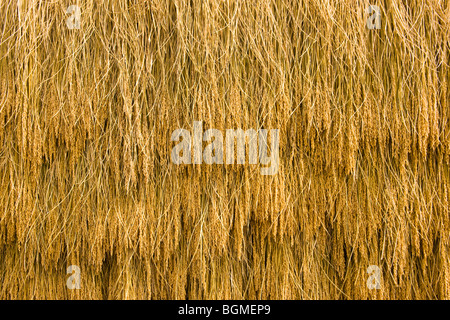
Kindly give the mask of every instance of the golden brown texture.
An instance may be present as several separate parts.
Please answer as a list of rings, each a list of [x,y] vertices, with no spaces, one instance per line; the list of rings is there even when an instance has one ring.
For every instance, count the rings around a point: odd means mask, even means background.
[[[368,1],[339,0],[206,0],[140,1],[110,0],[60,1],[2,0],[0,10],[0,298],[5,299],[185,299],[450,299],[449,217],[450,163],[449,49],[450,6],[447,0],[377,1],[382,11],[382,29],[369,31],[366,26]],[[277,175],[261,176],[256,165],[175,165],[170,161],[171,133],[178,128],[191,129],[193,121],[203,121],[204,128],[280,128],[280,167]],[[81,29],[68,30],[65,11],[70,4],[81,6]],[[66,285],[68,265],[81,266],[81,290],[69,290]],[[368,265],[378,265],[382,272],[381,290],[367,289]]]

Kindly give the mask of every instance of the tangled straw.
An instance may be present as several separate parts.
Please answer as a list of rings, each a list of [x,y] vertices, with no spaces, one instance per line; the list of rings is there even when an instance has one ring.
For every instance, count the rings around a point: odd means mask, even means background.
[[[450,299],[449,211],[450,165],[449,48],[450,4],[442,0],[378,0],[382,13],[381,29],[369,30],[366,26],[368,1],[338,0],[151,0],[147,1],[95,0],[69,1],[5,0],[0,3],[0,299],[437,299]],[[189,128],[193,121],[203,121],[204,129],[280,128],[280,169],[275,176],[260,176],[258,166],[196,164],[179,166],[170,162],[171,134],[176,128]],[[80,29],[68,29],[66,9],[70,4],[81,7]],[[71,265],[80,266],[81,289],[68,289],[66,269]],[[367,268],[373,264],[381,269],[381,290],[369,290]]]

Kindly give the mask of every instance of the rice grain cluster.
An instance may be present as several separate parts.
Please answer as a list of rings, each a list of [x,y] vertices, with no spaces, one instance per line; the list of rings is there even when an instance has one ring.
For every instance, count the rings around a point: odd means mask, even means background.
[[[353,0],[53,0],[2,0],[0,10],[0,299],[450,299],[450,107],[449,103],[450,3],[444,0],[378,0],[373,2]],[[178,128],[191,128],[193,121],[203,121],[203,129],[276,128],[280,130],[279,173],[263,177],[256,165],[176,165],[171,162],[171,133]],[[373,3],[381,8],[382,29],[368,30],[366,8]],[[81,289],[70,290],[66,285],[68,265],[80,266]],[[80,29],[68,29],[66,9],[72,4],[81,8]],[[381,290],[370,290],[367,285],[370,264],[381,269]]]

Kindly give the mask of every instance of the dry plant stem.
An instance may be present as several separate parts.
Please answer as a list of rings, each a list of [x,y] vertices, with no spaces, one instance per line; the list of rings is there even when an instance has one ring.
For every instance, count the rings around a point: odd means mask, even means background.
[[[450,2],[438,0],[376,1],[382,10],[382,29],[367,30],[365,9],[369,1],[265,0],[170,0],[130,1],[106,0],[52,1],[2,0],[0,10],[0,299],[439,299],[450,299],[449,217],[450,163],[449,46]],[[190,127],[193,121],[203,121],[204,129],[280,128],[280,168],[275,176],[261,176],[257,165],[174,165],[170,160],[172,130]],[[81,29],[68,30],[65,11],[71,3],[81,6]],[[382,271],[382,290],[367,289],[367,266],[376,264]],[[81,271],[81,290],[68,290],[66,267],[77,264]]]

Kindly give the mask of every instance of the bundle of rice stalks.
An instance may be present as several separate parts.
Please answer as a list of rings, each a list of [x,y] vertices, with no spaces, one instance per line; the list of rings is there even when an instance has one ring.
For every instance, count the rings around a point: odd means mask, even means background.
[[[5,0],[0,3],[0,286],[0,299],[446,299],[450,298],[449,204],[450,176],[449,38],[450,4],[440,0],[343,1],[219,0],[77,0],[69,1]],[[206,129],[279,129],[279,167],[276,175],[261,175],[259,164],[173,164],[171,133],[178,128],[192,129],[193,121],[201,121]],[[368,29],[366,8],[373,3],[380,7],[381,29]],[[370,287],[369,266],[376,266],[377,288]]]

